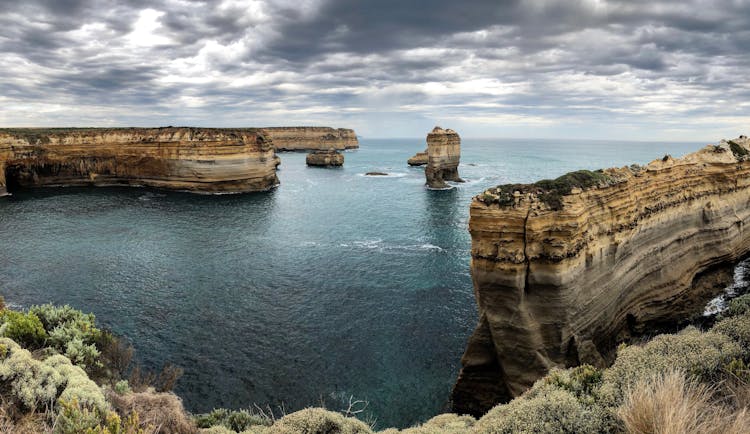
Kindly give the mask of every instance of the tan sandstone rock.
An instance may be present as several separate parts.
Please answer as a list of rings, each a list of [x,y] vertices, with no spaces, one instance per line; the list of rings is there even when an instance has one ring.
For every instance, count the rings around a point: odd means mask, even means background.
[[[318,166],[322,167],[335,166],[343,166],[344,162],[344,156],[342,153],[332,150],[327,151],[316,151],[308,153],[306,157],[306,164],[309,166]]]
[[[456,132],[450,129],[443,129],[439,127],[435,127],[427,136],[427,149],[428,159],[425,171],[426,181],[429,188],[442,189],[449,187],[445,181],[463,182],[458,174],[458,168],[460,157],[460,137]]]
[[[275,168],[279,164],[272,143],[260,130],[253,129],[168,128],[62,129],[0,129],[0,194],[6,191],[6,186],[10,184],[23,187],[85,185],[101,186],[132,185],[146,186],[203,193],[235,193],[267,190],[279,184]]]
[[[426,149],[424,152],[419,152],[417,153],[412,157],[407,160],[408,165],[413,166],[419,166],[426,165],[428,162],[428,153]]]
[[[453,391],[454,412],[480,415],[494,405],[521,394],[551,368],[588,363],[600,366],[612,361],[617,344],[667,325],[678,323],[703,310],[706,301],[724,286],[715,279],[750,250],[750,232],[743,230],[750,221],[750,182],[749,139],[742,138],[708,147],[679,159],[668,157],[654,161],[644,167],[634,166],[594,172],[577,171],[555,180],[528,185],[511,185],[488,189],[471,203],[469,229],[472,238],[471,267],[480,320],[462,359],[463,367]]]
[[[337,150],[355,149],[359,147],[358,139],[354,130],[341,128],[337,129],[326,127],[268,127],[263,129],[271,138],[277,151],[291,151],[324,150],[332,149]]]

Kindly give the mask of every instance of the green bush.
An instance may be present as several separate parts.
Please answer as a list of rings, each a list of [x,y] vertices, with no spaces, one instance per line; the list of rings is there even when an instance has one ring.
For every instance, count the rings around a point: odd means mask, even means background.
[[[439,415],[429,420],[420,426],[406,429],[400,431],[396,429],[391,429],[380,432],[379,434],[433,434],[437,433],[444,434],[470,434],[474,432],[474,426],[477,422],[473,417],[465,415],[461,416],[449,413]]]
[[[43,347],[48,336],[39,317],[32,312],[24,313],[5,309],[0,314],[0,319],[3,324],[0,328],[0,335],[4,336],[11,339],[20,345],[27,348],[36,349]]]
[[[195,418],[196,425],[200,428],[208,428],[216,426],[222,426],[235,432],[241,432],[250,428],[250,427],[259,425],[264,426],[270,426],[272,422],[270,419],[246,410],[239,410],[233,411],[221,408],[222,409],[215,409],[211,412],[207,414],[197,415]]]
[[[642,346],[624,346],[619,349],[616,361],[603,375],[603,383],[598,393],[603,405],[612,406],[620,405],[627,389],[639,382],[644,381],[672,370],[680,370],[701,380],[709,382],[720,374],[722,367],[743,353],[739,344],[724,334],[713,332],[702,332],[693,327],[689,327],[679,333],[660,335]]]
[[[750,312],[750,294],[746,294],[731,300],[727,305],[726,309],[721,315],[722,318],[735,316],[749,314]]]
[[[588,403],[592,403],[595,399],[595,394],[602,382],[602,372],[591,365],[583,365],[570,369],[564,370],[554,369],[546,376],[541,381],[542,384],[563,390],[571,393],[579,399]]]
[[[55,306],[51,304],[30,307],[29,313],[37,315],[48,334],[47,344],[56,351],[66,356],[77,365],[90,372],[95,368],[101,367],[101,362],[99,361],[100,351],[95,344],[102,338],[102,331],[96,327],[94,314],[86,314],[67,305],[63,306]]]
[[[740,344],[743,353],[742,357],[750,361],[750,315],[740,315],[727,318],[722,320],[713,327],[712,331],[725,335],[733,339]]]
[[[606,411],[599,407],[585,404],[578,400],[575,395],[565,390],[549,387],[538,390],[533,397],[523,396],[515,399],[507,404],[496,406],[477,422],[474,432],[482,434],[517,434],[534,433],[539,434],[550,433],[590,434],[608,432],[609,417]]]
[[[735,142],[731,140],[727,142],[729,143],[730,149],[737,159],[742,159],[748,155],[749,153],[744,147]]]
[[[8,338],[0,338],[0,344],[7,349],[5,356],[0,361],[0,382],[6,391],[2,396],[19,407],[28,410],[38,408],[52,409],[59,400],[74,401],[105,412],[109,407],[100,388],[92,381],[80,367],[74,365],[65,357],[61,355],[54,355],[41,361],[33,358],[30,352]]]
[[[365,424],[357,419],[345,417],[339,413],[326,410],[319,408],[309,408],[284,416],[265,431],[269,434],[326,434],[330,433],[343,434],[372,434],[372,430]]]

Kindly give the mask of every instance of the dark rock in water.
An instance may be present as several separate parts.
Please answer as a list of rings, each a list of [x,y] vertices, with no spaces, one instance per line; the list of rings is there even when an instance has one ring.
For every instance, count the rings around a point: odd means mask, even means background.
[[[344,155],[337,151],[333,150],[329,150],[327,151],[315,151],[308,154],[306,158],[306,164],[309,166],[327,167],[334,166],[342,166],[344,163]]]
[[[388,173],[378,172],[368,172],[364,175],[367,176],[388,176]]]

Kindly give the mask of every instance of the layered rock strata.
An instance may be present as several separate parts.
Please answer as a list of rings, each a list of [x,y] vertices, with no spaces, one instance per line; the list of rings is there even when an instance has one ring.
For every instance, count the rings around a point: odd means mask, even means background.
[[[271,142],[260,130],[250,129],[169,128],[77,129],[28,129],[0,130],[0,193],[6,191],[6,186],[21,187],[84,185],[102,186],[135,185],[204,193],[235,193],[267,190],[277,185],[276,167],[279,162]]]
[[[411,166],[419,166],[426,165],[428,162],[428,153],[426,149],[424,152],[419,152],[407,160],[407,164]]]
[[[458,168],[460,157],[460,137],[456,132],[450,129],[443,129],[439,127],[435,127],[427,136],[427,161],[425,172],[427,187],[435,189],[444,189],[449,187],[446,181],[463,182],[458,174]]]
[[[292,151],[325,150],[331,149],[338,150],[355,149],[359,147],[358,139],[354,130],[341,128],[337,129],[326,127],[269,127],[263,129],[271,138],[277,151]]]
[[[311,166],[328,167],[343,166],[344,162],[344,155],[339,152],[332,150],[327,151],[315,151],[307,154],[306,159],[306,165]]]
[[[470,208],[471,269],[480,318],[462,359],[463,366],[452,395],[454,412],[480,415],[496,404],[521,394],[551,368],[588,363],[602,367],[612,360],[617,344],[670,324],[675,324],[704,309],[705,301],[723,287],[714,279],[750,250],[750,232],[743,230],[750,221],[750,141],[742,136],[676,159],[667,156],[644,167],[634,166],[594,172],[582,171],[530,185],[507,185],[490,189],[474,198]]]

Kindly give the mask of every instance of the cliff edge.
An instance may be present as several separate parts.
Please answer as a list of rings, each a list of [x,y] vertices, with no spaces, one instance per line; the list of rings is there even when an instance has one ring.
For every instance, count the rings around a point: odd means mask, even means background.
[[[355,149],[359,147],[358,139],[354,130],[341,128],[337,129],[326,127],[267,127],[262,130],[267,133],[272,140],[277,151],[283,151],[329,150],[330,149],[338,150]]]
[[[462,369],[452,394],[454,412],[478,415],[524,392],[550,369],[587,363],[600,367],[612,362],[617,344],[650,332],[661,325],[678,323],[703,308],[703,301],[713,296],[720,285],[711,284],[711,277],[750,251],[750,233],[743,230],[750,219],[750,141],[745,137],[709,146],[678,159],[666,156],[647,165],[570,173],[559,178],[528,185],[505,185],[490,189],[474,198],[470,208],[471,268],[480,319],[462,359]]]
[[[204,193],[235,193],[267,190],[277,185],[276,167],[278,162],[272,143],[259,129],[168,128],[63,129],[0,129],[0,195],[6,194],[9,187],[89,185],[98,186],[135,185]]]

